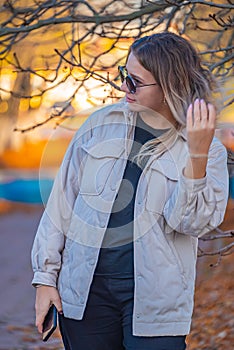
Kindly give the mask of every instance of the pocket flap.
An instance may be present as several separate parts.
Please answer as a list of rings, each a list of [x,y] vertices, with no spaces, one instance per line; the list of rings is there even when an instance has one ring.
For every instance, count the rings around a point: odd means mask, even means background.
[[[94,137],[92,138],[91,138],[89,142],[84,145],[81,146],[84,151],[86,152],[94,158],[99,158],[97,159],[106,158],[119,158],[120,156],[124,151],[124,140],[122,139],[110,139],[101,141]]]
[[[112,172],[112,181],[117,181],[117,175],[118,171],[113,171],[117,163],[124,151],[124,139],[110,139],[102,141],[96,138],[92,138],[88,143],[82,146],[82,149],[86,152],[86,156],[83,166],[84,166],[83,173],[80,186],[80,193],[83,195],[92,195],[92,196],[101,194],[106,184],[108,179]]]

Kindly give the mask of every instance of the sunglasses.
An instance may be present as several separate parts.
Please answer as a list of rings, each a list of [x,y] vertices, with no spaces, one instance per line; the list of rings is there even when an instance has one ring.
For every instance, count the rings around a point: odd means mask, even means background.
[[[131,94],[135,94],[136,93],[136,89],[142,87],[150,86],[155,85],[159,85],[156,83],[146,84],[142,84],[137,82],[129,75],[125,66],[118,66],[118,69],[122,83],[125,81],[128,88]]]

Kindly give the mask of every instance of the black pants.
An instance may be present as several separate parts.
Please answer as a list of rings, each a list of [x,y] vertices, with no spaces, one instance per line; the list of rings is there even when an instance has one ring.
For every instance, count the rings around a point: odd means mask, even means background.
[[[142,337],[132,335],[133,290],[134,286],[134,282],[132,278],[120,279],[95,276],[92,284],[90,293],[83,320],[75,320],[66,318],[63,316],[59,316],[60,329],[64,344],[66,350],[186,350],[185,336]]]

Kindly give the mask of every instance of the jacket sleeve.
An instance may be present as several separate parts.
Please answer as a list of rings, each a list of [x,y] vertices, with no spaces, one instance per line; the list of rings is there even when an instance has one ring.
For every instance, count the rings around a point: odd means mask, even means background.
[[[219,226],[223,220],[226,208],[228,197],[228,181],[227,158],[227,153],[225,148],[220,141],[215,138],[210,148],[208,162],[205,177],[200,179],[189,179],[182,175],[181,176],[173,193],[165,205],[163,214],[168,225],[174,230],[181,233],[199,237]]]
[[[71,217],[74,205],[79,189],[79,170],[83,157],[81,144],[85,142],[90,138],[92,133],[90,121],[88,119],[75,135],[69,146],[65,155],[61,166],[55,179],[52,190],[50,195],[44,212],[40,221],[33,245],[31,255],[32,265],[34,276],[32,283],[33,285],[40,284],[52,286],[56,287],[59,270],[61,265],[62,253],[64,246],[66,233],[69,227]]]

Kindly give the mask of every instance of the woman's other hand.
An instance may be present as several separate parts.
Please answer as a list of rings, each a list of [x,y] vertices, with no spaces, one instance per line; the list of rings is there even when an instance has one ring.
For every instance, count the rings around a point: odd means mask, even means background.
[[[37,288],[36,289],[36,300],[35,304],[36,316],[36,320],[35,324],[38,329],[39,333],[42,333],[42,327],[44,319],[48,311],[51,304],[54,304],[59,314],[60,313],[62,312],[62,306],[60,297],[58,291],[55,287],[42,285]]]

